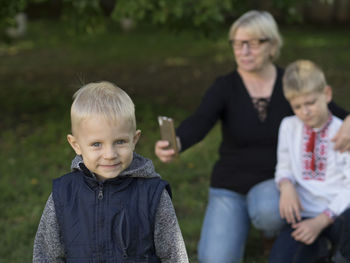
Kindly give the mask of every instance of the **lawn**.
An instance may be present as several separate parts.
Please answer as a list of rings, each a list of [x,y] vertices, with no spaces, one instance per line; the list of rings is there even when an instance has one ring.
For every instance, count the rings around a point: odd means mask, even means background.
[[[170,164],[162,164],[156,158],[153,152],[155,142],[159,137],[157,115],[171,115],[177,124],[195,109],[203,93],[217,76],[231,71],[234,67],[232,53],[227,43],[226,28],[219,30],[214,38],[204,38],[194,32],[171,33],[164,30],[145,26],[124,33],[116,25],[111,25],[106,33],[93,36],[70,36],[57,21],[35,21],[29,24],[28,35],[10,44],[0,44],[0,161],[0,234],[0,263],[31,262],[33,240],[42,211],[51,189],[51,180],[69,171],[70,162],[74,155],[65,139],[69,129],[69,111],[72,93],[84,83],[100,80],[112,81],[128,92],[135,101],[138,126],[143,132],[136,151],[154,160],[157,171],[172,185],[174,203],[191,262],[196,262],[196,248],[206,203],[211,168],[216,160],[220,134],[218,124],[210,133],[205,140],[183,153],[178,160]],[[350,45],[349,30],[344,28],[282,27],[281,31],[285,42],[281,57],[277,63],[282,66],[298,58],[311,59],[321,65],[334,92],[335,101],[349,111],[350,86]],[[260,235],[256,230],[251,230],[244,263],[262,263],[267,261],[262,255]]]

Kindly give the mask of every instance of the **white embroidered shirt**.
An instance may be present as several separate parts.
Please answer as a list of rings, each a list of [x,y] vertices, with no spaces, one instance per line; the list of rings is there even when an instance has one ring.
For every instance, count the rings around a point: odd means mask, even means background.
[[[279,182],[284,179],[289,179],[295,186],[304,210],[300,211],[303,217],[314,217],[323,212],[329,210],[336,215],[341,214],[345,209],[350,207],[350,154],[337,152],[333,150],[334,145],[331,141],[343,122],[339,118],[332,116],[325,128],[317,130],[308,128],[295,116],[291,116],[283,119],[280,126],[279,133],[277,155],[277,162],[275,176],[275,180],[278,186]],[[311,135],[312,131],[316,132],[315,136],[316,138],[313,153],[307,151],[307,145]],[[314,156],[314,170],[312,167],[312,153]]]

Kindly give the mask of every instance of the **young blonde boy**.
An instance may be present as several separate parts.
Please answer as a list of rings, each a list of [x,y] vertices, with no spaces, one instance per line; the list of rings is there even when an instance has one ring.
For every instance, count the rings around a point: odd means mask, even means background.
[[[343,122],[330,113],[327,106],[332,97],[332,90],[326,83],[323,72],[312,61],[300,60],[289,65],[286,69],[283,80],[283,91],[295,114],[282,120],[279,132],[275,180],[280,192],[280,214],[289,224],[280,234],[273,247],[270,256],[270,262],[274,263],[303,262],[311,263],[316,262],[324,251],[320,255],[321,240],[326,240],[333,246],[334,250],[339,250],[343,257],[350,261],[350,154],[334,152],[331,140]]]
[[[72,172],[54,180],[52,193],[47,201],[34,242],[33,262],[188,262],[185,246],[170,197],[170,186],[155,172],[152,162],[134,152],[135,146],[139,139],[141,133],[136,127],[134,105],[131,99],[123,90],[108,82],[89,83],[75,93],[71,111],[72,134],[67,135],[67,140],[77,155],[72,164]]]

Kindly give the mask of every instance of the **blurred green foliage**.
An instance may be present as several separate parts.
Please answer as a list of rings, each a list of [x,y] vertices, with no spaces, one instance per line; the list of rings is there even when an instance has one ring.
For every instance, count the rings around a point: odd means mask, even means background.
[[[200,0],[196,1],[190,0],[95,0],[54,0],[59,3],[61,18],[68,24],[67,29],[72,33],[94,33],[104,31],[107,19],[119,22],[129,18],[133,23],[142,24],[146,23],[165,27],[177,31],[190,28],[197,30],[200,34],[209,35],[215,33],[217,27],[231,20],[246,11],[252,9],[264,9],[269,10],[273,13],[280,14],[279,18],[285,22],[301,22],[303,18],[298,6],[303,6],[311,0],[270,0],[263,3],[255,0],[242,1],[236,0]],[[48,2],[51,0],[0,0],[0,32],[4,32],[6,28],[14,24],[14,16],[20,12],[25,11],[26,7],[38,3]]]
[[[267,9],[284,15],[280,18],[286,22],[302,22],[302,14],[295,8],[309,2],[309,0],[275,0],[267,1],[265,5],[253,0],[244,1],[234,0],[200,0],[196,1],[190,0],[135,0],[131,1],[127,0],[63,0],[68,12],[63,12],[64,16],[76,21],[81,27],[84,26],[89,33],[94,29],[100,29],[103,24],[103,20],[102,13],[109,15],[115,21],[120,21],[124,19],[130,19],[138,24],[143,23],[150,23],[156,25],[163,26],[176,31],[190,28],[195,29],[204,34],[209,35],[216,31],[216,28],[235,17],[250,9]],[[105,11],[101,13],[101,9]]]
[[[180,0],[176,1],[168,0],[142,0],[128,1],[118,0],[114,11],[112,14],[112,18],[116,20],[123,18],[131,18],[138,22],[146,21],[158,25],[165,25],[170,28],[179,30],[185,28],[195,28],[207,33],[216,29],[219,24],[223,24],[225,20],[225,16],[234,10],[234,6],[237,10],[239,0],[202,0],[198,1],[186,0]]]
[[[11,1],[7,0],[0,0],[0,31],[3,35],[7,27],[8,28],[15,25],[15,15],[25,9],[27,2],[27,0],[15,0]]]

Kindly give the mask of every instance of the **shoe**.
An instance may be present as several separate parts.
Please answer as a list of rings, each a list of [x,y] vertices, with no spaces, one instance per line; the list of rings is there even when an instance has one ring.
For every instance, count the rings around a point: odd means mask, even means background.
[[[317,254],[319,257],[316,261],[315,263],[334,263],[334,261],[332,259],[332,245],[330,241],[326,238],[324,237],[320,237],[317,242],[318,242],[318,252]]]
[[[341,254],[339,250],[337,250],[332,258],[333,262],[336,263],[350,263],[350,261],[346,260]]]
[[[330,259],[330,258],[326,257],[328,258],[322,258],[318,259],[315,263],[333,263],[335,262]]]

